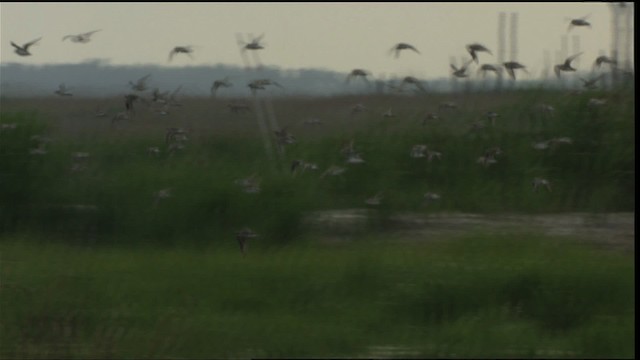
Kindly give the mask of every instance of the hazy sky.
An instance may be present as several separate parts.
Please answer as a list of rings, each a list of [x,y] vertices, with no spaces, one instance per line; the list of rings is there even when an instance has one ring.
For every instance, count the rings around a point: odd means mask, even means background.
[[[573,51],[571,35],[579,35],[583,54],[579,67],[589,67],[601,49],[609,52],[612,35],[610,30],[611,12],[607,3],[582,2],[578,3],[0,3],[1,28],[0,63],[18,62],[26,64],[77,63],[96,58],[109,59],[112,64],[155,64],[173,66],[216,64],[243,65],[234,34],[243,33],[264,34],[265,49],[258,52],[263,65],[287,68],[323,68],[347,73],[353,68],[363,68],[378,76],[384,74],[402,76],[411,75],[424,78],[450,76],[449,56],[467,56],[465,45],[474,42],[482,43],[497,54],[498,13],[507,12],[507,27],[511,11],[519,13],[518,42],[518,60],[535,73],[543,68],[543,50],[549,50],[554,64],[556,51],[560,49],[562,35],[567,33],[569,18],[588,16],[593,28],[573,28],[569,34],[569,52]],[[11,40],[21,45],[43,36],[39,44],[31,48],[32,56],[21,57],[14,53]],[[62,40],[63,36],[91,31],[101,29],[87,45]],[[389,49],[399,41],[414,45],[421,53],[402,52],[398,60],[388,54]],[[173,46],[190,45],[195,46],[194,61],[180,53],[168,64],[168,55]],[[497,57],[480,53],[480,63],[495,63]]]

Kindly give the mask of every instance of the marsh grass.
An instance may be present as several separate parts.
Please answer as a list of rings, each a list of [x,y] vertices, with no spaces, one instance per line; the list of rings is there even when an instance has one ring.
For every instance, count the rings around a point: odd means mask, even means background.
[[[185,99],[183,107],[162,118],[139,104],[135,117],[113,129],[108,118],[93,118],[94,103],[114,102],[110,99],[61,101],[51,99],[3,100],[2,124],[17,123],[18,128],[0,133],[2,231],[39,231],[67,238],[70,232],[104,242],[125,238],[130,242],[149,241],[172,244],[179,240],[206,244],[219,233],[230,235],[240,227],[251,226],[274,242],[287,243],[302,235],[301,215],[316,210],[364,207],[364,199],[382,191],[386,196],[371,225],[381,230],[389,216],[399,211],[437,212],[452,211],[487,213],[535,213],[635,211],[634,103],[632,93],[591,93],[572,97],[552,91],[532,90],[500,94],[430,95],[415,97],[382,96],[326,98],[275,98],[272,103],[281,124],[300,140],[284,149],[282,172],[274,172],[267,161],[256,124],[255,113],[231,114],[223,100]],[[190,131],[185,149],[168,154],[165,136],[167,127],[181,127]],[[408,154],[414,144],[425,144],[442,154],[442,160],[411,159]],[[339,149],[351,139],[365,160],[365,164],[347,165]],[[246,194],[233,181],[254,174],[261,178],[261,194]],[[574,143],[543,151],[533,150],[532,143],[563,136],[571,137]],[[498,145],[503,151],[497,163],[485,168],[475,162],[486,149]],[[44,156],[28,155],[35,145],[30,136],[43,134],[53,138]],[[287,169],[295,158],[319,164],[319,169],[292,176]],[[438,104],[455,99],[459,108],[439,111],[442,118],[421,126],[424,114],[438,111]],[[485,119],[488,110],[500,113],[495,126],[473,131],[471,122]],[[90,152],[90,156],[83,171],[72,171],[72,152]],[[552,183],[552,192],[531,190],[533,177],[545,177]],[[319,177],[331,164],[348,168],[341,176]],[[596,109],[587,106],[590,97],[607,97],[607,105]],[[154,205],[154,193],[170,187],[172,196]],[[363,102],[370,110],[353,116],[349,114],[350,105]],[[544,102],[557,108],[553,116],[542,114],[536,107]],[[68,205],[95,205],[96,211],[80,213]],[[422,196],[427,192],[439,193],[442,199],[426,204]],[[316,116],[325,123],[315,126],[304,125],[302,120]],[[386,119],[380,114],[392,106],[399,117]],[[161,148],[161,155],[151,157],[145,150],[152,145]]]
[[[399,239],[393,231],[392,215],[404,212],[436,213],[451,211],[485,213],[633,212],[635,208],[634,93],[593,93],[572,97],[549,91],[516,91],[502,94],[429,95],[416,97],[360,96],[316,99],[298,98],[272,99],[280,124],[297,137],[299,142],[285,148],[283,169],[296,159],[317,163],[320,169],[297,174],[277,171],[268,163],[253,113],[231,114],[224,100],[184,99],[183,107],[162,118],[140,105],[134,118],[111,127],[110,118],[94,118],[95,105],[117,109],[121,99],[28,99],[3,99],[0,124],[17,124],[0,131],[0,182],[1,358],[343,357],[348,356],[389,357],[583,357],[632,357],[634,353],[634,308],[633,259],[624,254],[596,252],[540,235],[472,235],[446,242]],[[382,205],[370,208],[361,229],[346,234],[352,241],[320,245],[319,234],[303,220],[315,211],[366,208],[363,200],[380,192],[384,194]],[[164,137],[169,126],[190,130],[185,149],[169,154]],[[259,234],[243,257],[233,235],[246,225]],[[546,151],[533,150],[532,143],[564,136],[572,137],[574,143]],[[412,159],[408,154],[415,143],[443,153],[441,160]],[[347,165],[339,149],[352,139],[365,164]],[[234,181],[255,174],[262,180],[260,194],[245,193]],[[497,163],[484,169],[475,160],[493,145],[504,150]],[[473,131],[470,125],[489,111],[500,113],[495,126]],[[454,99],[459,108],[440,112],[442,119],[422,125],[423,116]],[[29,154],[37,145],[32,135],[50,136],[45,155]],[[550,179],[553,191],[533,191],[531,182],[535,176]],[[320,176],[331,164],[348,168],[342,176]],[[89,152],[83,167],[74,170],[73,152]],[[589,97],[606,97],[607,105],[597,109],[587,108]],[[552,118],[534,108],[543,101],[557,108]],[[350,107],[361,102],[371,110],[351,116]],[[323,125],[309,127],[302,123],[309,117],[321,118]],[[425,203],[425,192],[439,193],[442,199]],[[397,118],[384,119],[381,114],[391,106]],[[162,189],[170,189],[170,197],[153,198]],[[160,147],[159,156],[149,156],[147,147]]]
[[[2,358],[116,358],[289,357],[365,356],[376,344],[410,349],[420,357],[632,357],[634,353],[634,292],[633,259],[630,254],[605,253],[540,235],[484,235],[479,233],[437,242],[412,242],[399,246],[382,236],[365,235],[354,242],[328,247],[310,243],[273,250],[254,248],[244,257],[233,247],[211,247],[197,251],[192,249],[147,247],[136,249],[119,246],[101,249],[35,242],[30,237],[4,237],[0,249],[2,256]]]

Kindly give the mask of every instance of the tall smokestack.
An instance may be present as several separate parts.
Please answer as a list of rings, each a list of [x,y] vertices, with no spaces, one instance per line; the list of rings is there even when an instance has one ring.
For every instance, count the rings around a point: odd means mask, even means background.
[[[517,46],[518,24],[518,13],[510,13],[510,29],[509,33],[510,37],[510,61],[517,61],[518,50]]]
[[[543,66],[542,79],[546,81],[548,79],[550,70],[552,65],[551,66],[550,51],[548,50],[544,50],[543,55]]]
[[[500,65],[507,60],[505,60],[506,42],[506,14],[500,11],[498,19],[497,41],[498,45],[497,54],[497,60]],[[496,85],[496,89],[499,90],[502,88],[503,76],[503,72],[499,72],[497,79]]]

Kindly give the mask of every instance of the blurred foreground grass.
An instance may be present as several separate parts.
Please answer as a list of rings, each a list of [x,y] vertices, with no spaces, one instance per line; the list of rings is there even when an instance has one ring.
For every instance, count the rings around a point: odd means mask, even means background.
[[[88,247],[48,243],[17,235],[1,238],[0,354],[1,358],[172,358],[305,357],[497,357],[630,358],[634,356],[634,260],[631,254],[596,250],[543,235],[484,235],[480,233],[441,241],[404,241],[401,245],[382,236],[365,235],[350,242],[328,244],[312,241],[277,249],[254,249],[243,257],[237,248],[212,247],[204,249],[136,247]]]

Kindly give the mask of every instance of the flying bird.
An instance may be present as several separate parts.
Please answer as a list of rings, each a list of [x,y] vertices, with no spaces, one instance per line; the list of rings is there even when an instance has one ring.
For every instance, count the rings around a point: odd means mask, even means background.
[[[69,90],[65,85],[64,83],[63,83],[59,85],[59,87],[54,93],[60,96],[73,96],[71,95],[73,94],[68,91]]]
[[[140,91],[144,91],[147,89],[146,82],[150,76],[152,74],[149,74],[145,76],[139,79],[138,79],[136,83],[134,83],[131,81],[129,81],[129,85],[131,86],[133,90]]]
[[[92,35],[97,32],[102,31],[100,30],[95,30],[90,32],[74,35],[68,35],[63,37],[62,40],[63,41],[67,39],[75,43],[86,43],[90,42],[91,38],[91,34]]]
[[[408,50],[412,50],[417,53],[420,54],[420,52],[413,46],[409,44],[405,43],[399,43],[395,45],[389,50],[389,54],[395,52],[395,58],[399,58],[400,51],[408,49]]]
[[[232,86],[232,83],[230,83],[229,79],[230,78],[226,77],[224,78],[219,80],[215,80],[212,85],[211,89],[211,93],[214,97],[215,96],[218,89],[222,87],[227,88]]]
[[[477,51],[478,52],[487,52],[491,55],[492,55],[491,51],[489,49],[482,45],[478,43],[474,43],[466,46],[467,51],[469,52],[474,62],[478,63]]]
[[[263,37],[264,37],[264,33],[258,37],[252,39],[249,43],[239,42],[240,45],[244,45],[242,49],[242,51],[251,50],[257,50],[264,49],[264,47],[260,42]]]
[[[594,67],[599,68],[600,68],[603,63],[609,64],[613,66],[615,66],[617,65],[617,61],[614,59],[603,55],[596,58],[596,59],[594,63]]]
[[[602,73],[600,76],[593,78],[586,80],[588,79],[581,78],[579,79],[583,82],[583,86],[587,89],[592,90],[596,88],[597,88],[596,83],[597,82],[601,79],[602,79],[604,75]]]
[[[512,79],[514,80],[516,79],[515,74],[515,70],[520,69],[521,69],[527,73],[528,73],[524,65],[521,64],[517,62],[511,61],[512,62],[507,62],[503,63],[503,65],[509,74]]]
[[[478,70],[478,73],[482,73],[482,78],[486,77],[487,72],[490,71],[494,72],[496,75],[501,71],[501,67],[498,65],[487,64],[483,64]]]
[[[192,46],[176,46],[170,52],[168,61],[170,62],[174,56],[175,55],[181,53],[187,54],[192,60],[193,58],[194,57],[190,54],[194,51],[193,50]]]
[[[463,78],[468,76],[466,73],[467,67],[473,62],[473,58],[467,62],[460,68],[457,68],[454,64],[450,64],[450,68],[451,67],[453,71],[452,75],[459,78]]]
[[[346,82],[349,83],[351,79],[355,77],[359,77],[363,78],[367,83],[368,81],[369,80],[365,77],[371,74],[367,71],[362,69],[353,69],[348,75],[346,79]]]
[[[591,15],[586,15],[586,16],[576,19],[571,19],[570,22],[569,26],[567,31],[569,31],[575,26],[585,26],[591,28],[591,24],[585,20]]]
[[[578,70],[576,69],[571,66],[571,62],[583,53],[581,52],[579,53],[571,56],[567,58],[563,64],[558,64],[554,66],[554,71],[558,79],[559,77],[560,79],[561,72],[564,71],[571,72],[569,71],[574,71]]]
[[[422,84],[421,81],[416,78],[411,76],[406,76],[408,77],[403,78],[402,82],[400,86],[401,91],[405,84],[410,84],[415,85],[417,89],[424,92],[426,90]]]
[[[41,37],[37,39],[27,43],[22,46],[23,47],[19,46],[13,42],[11,42],[11,46],[15,47],[15,53],[21,56],[28,56],[33,55],[28,51],[29,47],[30,47],[40,41],[42,37]]]

